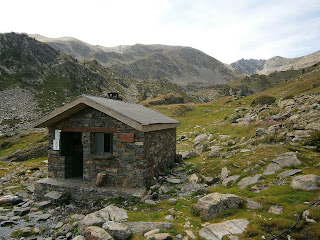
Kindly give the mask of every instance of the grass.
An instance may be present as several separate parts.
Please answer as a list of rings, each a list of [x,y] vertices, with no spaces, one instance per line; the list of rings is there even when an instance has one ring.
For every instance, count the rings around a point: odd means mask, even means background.
[[[34,144],[42,142],[46,142],[48,137],[47,132],[48,131],[38,131],[34,132],[27,132],[19,135],[15,135],[11,137],[4,137],[0,138],[0,145],[1,145],[6,142],[11,143],[7,145],[9,146],[9,147],[2,149],[0,149],[0,157],[4,156],[8,156],[14,154],[17,150],[21,149],[21,150],[25,149],[30,148],[31,145]]]
[[[320,167],[318,160],[320,156],[319,152],[306,149],[299,145],[293,146],[279,138],[275,137],[254,139],[256,131],[259,127],[267,128],[271,125],[281,123],[268,121],[269,117],[279,113],[279,109],[274,104],[259,113],[260,122],[241,125],[230,123],[230,115],[238,109],[239,117],[245,116],[251,103],[256,96],[251,96],[242,98],[226,97],[204,104],[178,104],[162,106],[155,106],[151,108],[168,116],[173,117],[181,122],[181,126],[177,130],[178,135],[185,135],[189,140],[177,142],[177,151],[191,151],[194,137],[201,133],[205,133],[212,136],[207,146],[219,145],[221,149],[220,153],[222,156],[229,151],[230,147],[238,146],[242,149],[249,147],[241,143],[250,140],[253,146],[249,152],[242,153],[235,151],[228,157],[211,158],[208,151],[196,157],[184,161],[192,164],[186,167],[187,174],[195,173],[199,176],[203,175],[213,177],[220,175],[222,167],[227,167],[233,175],[238,175],[242,178],[262,173],[273,158],[280,154],[291,151],[295,152],[302,164],[298,167],[303,170],[303,174],[315,174],[319,175]],[[290,187],[291,177],[284,181],[280,185],[276,185],[278,171],[275,175],[264,176],[256,186],[264,190],[255,193],[250,186],[244,189],[239,189],[237,182],[231,186],[225,187],[221,186],[207,188],[209,192],[236,194],[244,201],[244,206],[240,208],[222,211],[216,218],[206,222],[215,223],[233,219],[246,218],[251,222],[244,233],[239,235],[240,239],[261,239],[263,235],[268,239],[292,226],[296,220],[296,215],[308,206],[307,202],[314,201],[320,197],[319,191],[307,191],[295,190]],[[174,236],[179,233],[184,234],[184,224],[188,221],[193,225],[190,229],[197,235],[205,222],[198,214],[194,207],[198,199],[197,194],[192,194],[184,199],[177,198],[177,189],[173,188],[168,196],[174,197],[178,200],[173,204],[166,199],[155,205],[149,205],[133,200],[134,205],[125,205],[128,212],[129,221],[152,221],[156,222],[165,221],[165,217],[170,214],[169,210],[173,208],[175,218],[172,229],[168,231]],[[299,93],[320,91],[318,84],[319,80],[315,79],[316,73],[308,73],[275,88],[264,91],[269,95],[274,96],[278,99],[285,96],[294,96]],[[290,234],[293,239],[320,239],[320,231],[315,224],[300,221],[298,225]],[[29,143],[43,140],[46,136],[41,133],[34,133],[20,138],[6,148],[0,150],[0,157],[5,151],[13,152],[19,149],[29,147]],[[27,161],[18,165],[26,168],[31,168],[40,164],[46,157]],[[251,210],[244,207],[248,198],[258,202],[262,205],[262,209]],[[0,163],[0,176],[13,170],[16,166],[10,166],[6,163]],[[320,209],[315,207],[310,209],[310,217],[320,222]],[[280,216],[268,212],[269,208],[274,205],[283,207],[283,212]],[[114,204],[123,205],[124,199],[120,197],[109,200]],[[132,240],[145,239],[141,235],[134,234]],[[221,140],[219,135],[229,135],[228,140]],[[0,144],[11,139],[1,138]],[[285,167],[283,171],[290,169]]]

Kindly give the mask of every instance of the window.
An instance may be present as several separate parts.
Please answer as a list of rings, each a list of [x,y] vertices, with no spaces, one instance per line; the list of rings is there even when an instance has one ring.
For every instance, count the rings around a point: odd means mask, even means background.
[[[106,153],[112,153],[112,149],[113,135],[110,133],[95,133],[95,153],[99,155]]]

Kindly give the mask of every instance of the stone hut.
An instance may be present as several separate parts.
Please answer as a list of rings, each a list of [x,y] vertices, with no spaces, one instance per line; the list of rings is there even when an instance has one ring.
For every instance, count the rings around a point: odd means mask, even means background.
[[[176,129],[180,124],[179,122],[143,106],[112,99],[86,95],[82,95],[75,100],[54,111],[35,122],[34,126],[38,128],[48,127],[49,131],[48,166],[49,178],[61,179],[74,178],[79,178],[87,182],[95,182],[99,173],[106,175],[103,186],[113,186],[134,188],[146,186],[154,177],[174,163],[176,152]]]

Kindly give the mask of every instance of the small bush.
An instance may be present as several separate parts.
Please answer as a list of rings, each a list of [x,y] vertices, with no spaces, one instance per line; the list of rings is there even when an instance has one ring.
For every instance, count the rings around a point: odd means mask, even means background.
[[[320,131],[318,130],[311,134],[311,136],[306,140],[304,144],[307,145],[316,147],[315,151],[320,152]]]
[[[200,215],[200,213],[196,207],[192,205],[190,209],[191,214],[195,217],[199,217]]]
[[[62,194],[61,198],[59,198],[59,201],[58,199],[57,204],[61,206],[69,204],[71,200],[71,193],[67,191],[64,191]]]
[[[294,97],[294,96],[290,94],[290,95],[285,96],[283,99],[283,100],[287,100],[295,98]]]
[[[261,95],[257,97],[251,102],[251,106],[262,105],[267,104],[271,104],[275,102],[276,100],[276,98],[272,96],[266,95]]]

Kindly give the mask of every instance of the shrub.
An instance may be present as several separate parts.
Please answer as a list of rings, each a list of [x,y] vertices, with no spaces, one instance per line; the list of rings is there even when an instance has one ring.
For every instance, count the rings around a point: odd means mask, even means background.
[[[267,104],[271,104],[275,102],[276,100],[276,98],[272,96],[266,95],[261,95],[257,97],[251,102],[251,106],[262,105]]]
[[[66,205],[70,203],[71,199],[71,193],[67,191],[64,191],[62,194],[61,198],[58,199],[57,204],[60,206]]]
[[[318,130],[311,134],[311,135],[305,142],[304,144],[307,145],[316,147],[315,151],[320,152],[320,131]]]

